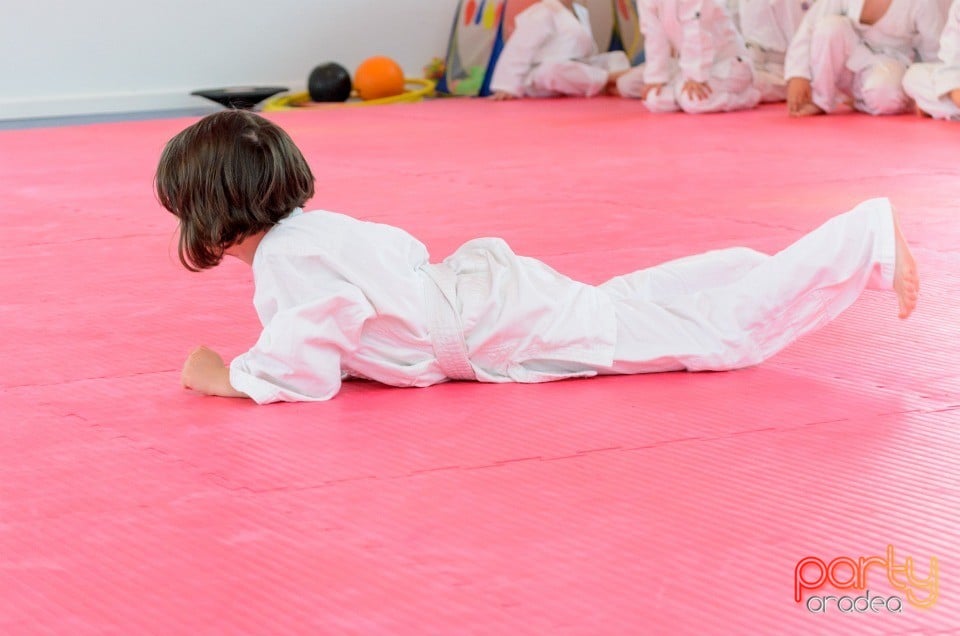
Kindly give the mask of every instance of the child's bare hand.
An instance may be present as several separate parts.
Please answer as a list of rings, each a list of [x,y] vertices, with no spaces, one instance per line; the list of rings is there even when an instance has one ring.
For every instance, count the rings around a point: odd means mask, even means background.
[[[230,373],[221,356],[206,346],[199,346],[188,355],[182,371],[181,380],[184,387],[204,394],[225,397],[249,397],[244,393],[235,390],[230,383]]]
[[[958,88],[953,90],[948,94],[953,103],[960,109],[960,88]]]
[[[787,87],[787,102],[788,110],[791,115],[795,115],[802,111],[805,106],[812,103],[812,92],[811,83],[809,79],[798,77],[793,77],[788,80]]]
[[[494,101],[505,101],[510,100],[517,99],[517,96],[505,91],[497,91],[492,94],[490,98]]]
[[[686,80],[681,91],[689,98],[698,101],[704,100],[708,98],[712,91],[706,82],[699,82],[692,80]]]
[[[650,84],[645,84],[642,93],[642,99],[646,99],[651,92],[655,95],[659,95],[660,91],[664,85],[664,83],[652,83]]]

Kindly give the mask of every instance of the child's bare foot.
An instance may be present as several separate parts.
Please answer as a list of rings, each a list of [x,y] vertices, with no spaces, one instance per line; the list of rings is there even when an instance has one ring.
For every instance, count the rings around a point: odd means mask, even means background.
[[[621,96],[617,82],[620,77],[627,73],[629,69],[614,71],[609,72],[607,83],[604,89],[604,93],[608,95],[617,97]]]
[[[799,106],[794,110],[789,113],[795,117],[804,117],[824,114],[824,110],[812,102],[807,102]]]
[[[897,212],[893,211],[896,242],[896,259],[893,286],[898,298],[899,306],[899,317],[904,320],[912,313],[916,306],[920,288],[919,277],[915,260],[900,227]]]

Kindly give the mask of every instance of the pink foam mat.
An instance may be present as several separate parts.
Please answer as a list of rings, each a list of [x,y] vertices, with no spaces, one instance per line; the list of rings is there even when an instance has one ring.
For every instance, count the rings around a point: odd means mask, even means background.
[[[960,222],[957,217],[959,125],[914,118],[846,115],[791,121],[778,107],[718,116],[649,115],[636,102],[598,99],[500,103],[451,100],[399,106],[271,114],[300,144],[319,179],[313,206],[401,226],[424,240],[437,261],[470,237],[492,235],[576,278],[591,282],[698,251],[734,245],[775,251],[829,217],[873,196],[892,197],[919,260],[922,302],[910,321],[898,321],[894,296],[869,291],[841,318],[758,367],[732,373],[611,377],[532,386],[455,383],[418,391],[351,382],[329,403],[256,406],[246,401],[204,398],[179,388],[179,367],[192,346],[206,343],[230,357],[250,346],[258,334],[249,270],[234,261],[205,274],[189,274],[176,262],[176,221],[153,199],[151,178],[164,141],[193,120],[164,120],[0,132],[0,327],[0,634],[395,634],[960,633]],[[929,610],[904,602],[902,612],[812,612],[794,599],[795,566],[801,558],[884,556],[889,545],[923,577],[937,558],[939,598]],[[902,596],[879,566],[868,573],[871,596]],[[803,597],[861,594],[827,585]]]

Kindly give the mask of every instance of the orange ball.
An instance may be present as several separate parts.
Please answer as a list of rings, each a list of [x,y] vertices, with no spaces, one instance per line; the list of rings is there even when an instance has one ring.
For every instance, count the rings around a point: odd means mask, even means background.
[[[396,96],[404,92],[405,88],[405,80],[402,68],[393,60],[384,56],[376,56],[363,61],[355,72],[353,84],[360,98],[364,100],[370,100]]]

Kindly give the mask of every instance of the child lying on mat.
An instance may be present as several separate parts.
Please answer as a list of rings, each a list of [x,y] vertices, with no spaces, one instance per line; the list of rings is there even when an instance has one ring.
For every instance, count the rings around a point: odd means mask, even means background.
[[[324,211],[305,213],[300,209],[314,193],[314,176],[291,138],[273,123],[248,111],[225,111],[208,116],[175,136],[163,151],[155,180],[159,201],[180,220],[179,258],[194,272],[217,265],[226,253],[252,266],[255,284],[254,303],[264,329],[257,343],[227,366],[215,352],[201,346],[189,355],[182,373],[183,385],[209,395],[249,397],[258,402],[325,400],[337,394],[345,377],[365,378],[396,386],[426,386],[452,380],[495,382],[536,382],[609,374],[735,369],[759,363],[838,315],[867,287],[896,291],[901,319],[909,316],[916,304],[920,285],[915,264],[887,199],[872,199],[833,219],[773,257],[743,247],[716,251],[616,277],[596,287],[571,280],[535,259],[515,255],[501,238],[481,238],[466,243],[441,263],[431,264],[425,246],[403,230]]]
[[[630,63],[625,53],[618,51],[600,54],[592,33],[587,8],[570,0],[539,0],[516,16],[514,31],[509,37],[496,63],[490,86],[493,99],[502,100],[524,97],[544,97],[565,96],[590,97],[612,89],[617,77],[630,68]]]

